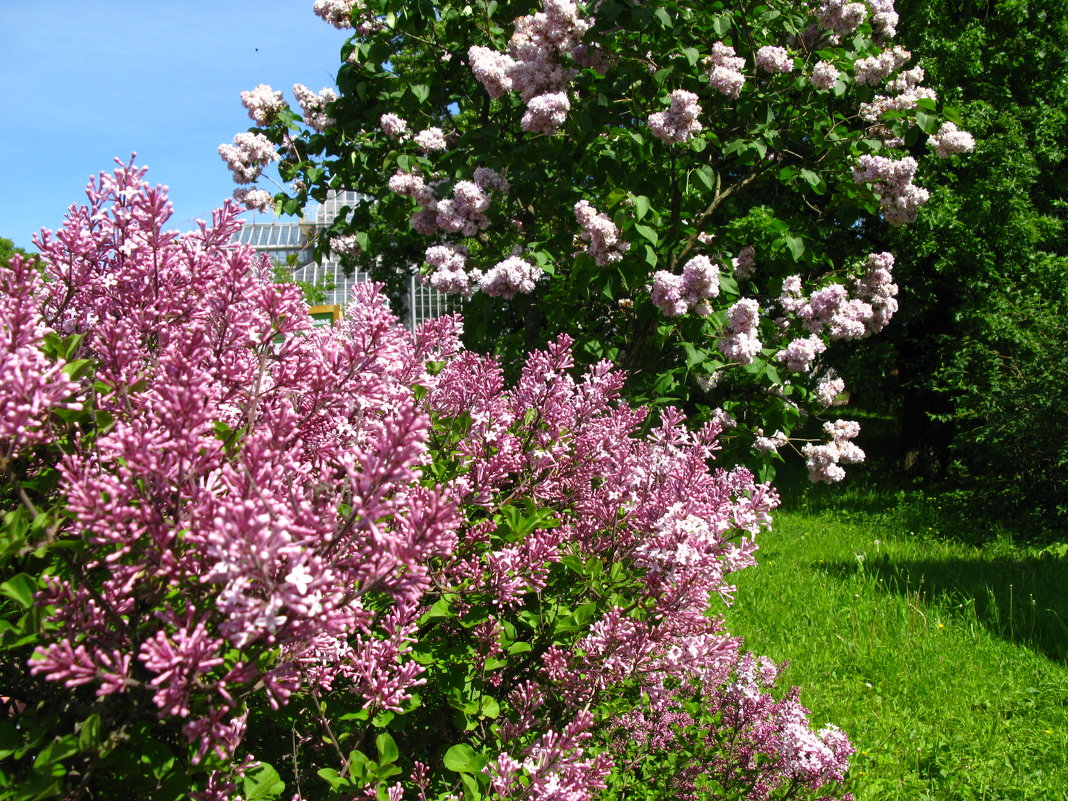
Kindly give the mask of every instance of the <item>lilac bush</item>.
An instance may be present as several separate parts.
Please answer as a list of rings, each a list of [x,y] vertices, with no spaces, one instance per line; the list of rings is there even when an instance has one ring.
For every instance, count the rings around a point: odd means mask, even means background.
[[[794,693],[774,694],[775,665],[747,654],[725,628],[721,609],[733,599],[732,572],[755,565],[756,536],[768,527],[778,496],[745,469],[713,466],[721,424],[690,425],[670,406],[654,425],[619,397],[624,376],[605,360],[576,372],[570,339],[563,335],[528,356],[517,381],[509,384],[499,361],[461,348],[459,317],[437,318],[411,333],[399,326],[375,285],[358,285],[340,325],[315,329],[297,288],[271,282],[268,262],[232,240],[239,209],[228,203],[190,235],[163,230],[171,211],[164,189],[147,185],[142,168],[122,166],[90,183],[88,206],[71,208],[65,228],[39,238],[42,269],[18,259],[0,271],[3,329],[5,522],[0,560],[5,576],[0,668],[22,678],[5,684],[1,785],[13,798],[398,799],[784,798],[835,792],[852,752],[846,737],[832,726],[814,730]]]
[[[954,109],[941,107],[909,51],[893,42],[899,19],[892,0],[735,3],[667,0],[443,0],[402,4],[387,0],[332,0],[314,3],[313,13],[345,33],[329,126],[307,123],[303,86],[294,89],[301,111],[276,108],[276,95],[264,86],[242,96],[256,135],[269,137],[280,161],[275,210],[292,214],[337,188],[358,189],[361,200],[340,210],[329,234],[354,237],[344,261],[400,286],[412,272],[441,292],[462,296],[468,313],[466,344],[503,355],[510,364],[559,333],[572,335],[583,365],[609,356],[630,374],[627,396],[642,403],[679,405],[702,421],[725,409],[739,424],[721,439],[734,458],[750,459],[761,429],[784,431],[798,454],[803,426],[816,433],[829,413],[822,390],[847,344],[883,331],[897,308],[889,255],[876,301],[863,277],[872,258],[881,258],[886,226],[911,224],[930,195],[921,178],[922,156],[953,157],[975,146]],[[247,164],[237,163],[224,152],[237,184],[249,184],[266,155],[250,149]],[[809,461],[810,474],[826,481],[840,478]],[[796,288],[781,303],[784,280]]]

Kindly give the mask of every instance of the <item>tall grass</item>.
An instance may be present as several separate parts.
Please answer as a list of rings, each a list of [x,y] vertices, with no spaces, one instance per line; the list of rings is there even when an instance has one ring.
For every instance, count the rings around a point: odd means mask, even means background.
[[[858,750],[848,783],[859,801],[890,799],[1034,799],[1038,801],[1068,801],[1068,563],[1058,547],[1019,546],[1003,531],[974,531],[935,497],[914,493],[888,493],[855,485],[848,492],[795,494],[776,518],[776,528],[761,541],[760,566],[739,576],[736,606],[729,612],[730,629],[744,636],[750,649],[790,663],[784,681],[798,685],[817,725],[832,721],[848,731]]]

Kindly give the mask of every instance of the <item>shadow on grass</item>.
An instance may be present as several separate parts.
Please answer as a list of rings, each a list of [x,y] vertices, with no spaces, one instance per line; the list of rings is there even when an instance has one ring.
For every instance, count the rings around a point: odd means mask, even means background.
[[[930,559],[898,559],[882,554],[862,560],[832,562],[824,565],[829,574],[843,579],[862,574],[880,579],[884,587],[903,596],[915,598],[933,611],[939,607],[966,626],[972,621],[1009,642],[1029,647],[1056,662],[1068,665],[1068,593],[1066,589],[1066,562],[1062,559],[1035,557],[1001,557]]]

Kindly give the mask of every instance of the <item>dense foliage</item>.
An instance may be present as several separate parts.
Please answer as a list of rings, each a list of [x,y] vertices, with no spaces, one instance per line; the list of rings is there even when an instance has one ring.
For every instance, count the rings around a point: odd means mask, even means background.
[[[125,166],[89,185],[89,206],[71,209],[65,229],[39,239],[42,267],[18,257],[0,271],[0,455],[4,517],[0,540],[0,669],[4,690],[0,728],[0,798],[85,798],[435,798],[786,798],[833,791],[853,748],[833,725],[814,732],[794,691],[773,697],[776,666],[743,653],[719,614],[732,595],[729,573],[754,564],[755,535],[767,526],[777,495],[744,469],[709,469],[720,427],[713,422],[691,431],[670,407],[651,433],[638,432],[645,414],[618,400],[623,376],[601,361],[576,378],[566,336],[531,354],[511,387],[496,360],[459,349],[458,318],[439,318],[412,333],[399,327],[373,285],[360,285],[340,327],[313,328],[298,287],[271,282],[271,264],[230,241],[238,225],[232,205],[192,235],[162,231],[171,210],[163,189],[146,186],[141,169]]]
[[[1068,342],[1063,335],[1068,290],[1067,201],[1063,177],[1068,167],[1068,3],[940,1],[903,3],[900,39],[923,49],[921,60],[931,86],[956,107],[977,138],[977,153],[948,172],[933,158],[922,165],[933,176],[931,198],[917,224],[895,231],[886,244],[899,255],[898,280],[902,287],[901,311],[876,352],[860,345],[861,363],[853,372],[854,401],[873,409],[885,404],[903,421],[905,462],[922,475],[948,475],[960,485],[1000,498],[996,507],[1019,515],[1023,508],[1038,509],[1047,524],[1068,521],[1064,504],[1068,475],[1068,431],[1064,406]]]
[[[703,418],[740,424],[724,438],[739,454],[775,453],[806,414],[823,412],[843,397],[844,385],[821,361],[829,343],[863,338],[884,328],[897,308],[892,255],[872,245],[878,231],[913,220],[929,193],[913,182],[925,140],[942,157],[971,149],[971,136],[935,118],[936,100],[904,48],[890,45],[898,19],[891,2],[750,3],[602,2],[426,2],[319,0],[314,8],[326,21],[351,32],[333,91],[293,87],[300,113],[264,84],[242,94],[254,127],[220,148],[247,205],[293,213],[333,189],[356,188],[365,200],[344,211],[319,246],[388,278],[418,266],[429,285],[468,298],[466,341],[518,364],[524,351],[561,332],[574,336],[580,361],[613,358],[630,374],[630,395],[644,401],[680,403]],[[808,443],[806,456],[814,480],[837,481],[845,464],[863,457],[839,428],[827,428],[824,444]],[[288,185],[274,196],[250,186],[274,159]]]

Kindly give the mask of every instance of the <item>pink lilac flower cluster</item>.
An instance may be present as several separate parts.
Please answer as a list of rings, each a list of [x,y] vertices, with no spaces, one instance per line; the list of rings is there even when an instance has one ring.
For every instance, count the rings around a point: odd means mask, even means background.
[[[251,119],[259,126],[267,126],[271,124],[278,113],[286,109],[287,105],[284,100],[281,92],[273,90],[268,84],[258,84],[255,89],[241,92],[242,103],[248,112]]]
[[[587,251],[599,266],[619,262],[630,247],[629,243],[622,239],[619,229],[607,215],[601,213],[586,200],[579,200],[574,207],[575,217],[581,229],[580,238],[587,242]]]
[[[749,278],[753,274],[756,262],[755,259],[756,254],[753,246],[749,245],[742,248],[732,260],[733,275],[739,280],[744,280]]]
[[[0,397],[0,462],[8,466],[16,453],[34,443],[51,440],[51,433],[45,422],[52,409],[80,409],[79,389],[64,370],[65,362],[59,359],[51,363],[40,350],[43,339],[50,329],[41,321],[36,297],[41,290],[41,277],[32,259],[15,254],[8,264],[0,263]]]
[[[718,266],[706,255],[697,255],[684,264],[682,274],[678,275],[665,271],[658,271],[653,277],[650,292],[652,302],[668,317],[680,316],[692,311],[702,316],[708,315],[712,310],[707,300],[718,296],[720,291]]]
[[[793,695],[777,703],[764,687],[737,692],[753,664],[713,610],[734,597],[729,574],[755,564],[756,536],[768,527],[778,496],[744,469],[710,469],[720,425],[689,429],[681,412],[668,407],[649,435],[640,434],[646,413],[620,402],[623,375],[601,361],[577,377],[568,337],[528,356],[516,385],[507,388],[499,362],[461,350],[459,320],[439,317],[411,333],[400,327],[374,286],[359,284],[340,326],[315,329],[296,287],[270,283],[268,264],[231,240],[239,224],[230,205],[192,235],[161,232],[170,210],[163,190],[145,185],[142,170],[123,168],[90,187],[90,207],[71,210],[66,231],[39,240],[48,280],[7,280],[14,302],[0,302],[6,332],[24,305],[54,330],[82,335],[79,355],[94,362],[94,374],[79,385],[115,423],[71,447],[58,463],[57,499],[67,506],[58,535],[88,545],[72,554],[80,569],[47,576],[37,599],[49,622],[29,670],[70,688],[86,685],[115,704],[153,705],[162,725],[181,729],[203,759],[210,751],[227,760],[244,743],[251,698],[274,708],[323,693],[351,695],[369,710],[405,711],[414,691],[439,694],[447,670],[500,701],[495,726],[456,734],[491,760],[484,771],[497,791],[547,799],[593,799],[613,771],[642,770],[611,752],[639,740],[683,756],[670,792],[685,795],[696,783],[721,781],[723,772],[675,723],[705,727],[704,736],[773,756],[731,785],[753,799],[762,788],[800,784],[815,791],[844,771],[849,742],[831,731],[812,732]],[[503,647],[503,637],[514,639],[535,592],[538,605],[566,601],[591,613],[541,652]],[[629,604],[610,603],[568,570],[595,560],[603,564]],[[359,796],[398,799],[408,786],[427,792],[430,768],[417,764],[409,781],[356,788]],[[211,801],[232,797],[246,761],[235,761],[196,792]],[[530,529],[505,524],[509,512],[534,507],[550,516]],[[48,427],[48,409],[67,402],[68,389],[37,405],[29,433]],[[684,709],[699,697],[714,708],[712,717],[688,718]],[[477,654],[467,663],[432,656],[458,645]],[[431,609],[447,600],[455,617],[423,626]],[[457,252],[429,257],[457,271]]]
[[[407,121],[395,114],[391,113],[387,113],[380,116],[380,127],[382,131],[389,139],[403,141],[409,137]]]
[[[846,340],[863,338],[868,332],[867,323],[872,318],[873,310],[871,306],[863,301],[855,298],[850,298],[847,290],[842,284],[832,283],[813,292],[799,310],[798,314],[806,329],[814,333],[826,332],[831,340]]]
[[[912,183],[918,164],[912,157],[905,157],[897,160],[886,157],[864,154],[859,158],[852,177],[857,184],[870,183],[874,192],[880,199],[880,204],[884,217],[889,224],[898,226],[915,221],[919,208],[931,197],[927,190]]]
[[[667,143],[680,143],[688,141],[701,131],[703,127],[698,118],[702,110],[697,101],[697,94],[684,90],[674,90],[670,96],[670,107],[665,111],[650,114],[648,122],[653,135]]]
[[[794,62],[786,49],[778,46],[767,45],[758,49],[755,58],[756,65],[767,72],[774,73],[785,73],[794,70]]]
[[[543,11],[517,18],[507,54],[479,45],[472,46],[467,53],[472,72],[493,99],[512,91],[517,92],[528,109],[521,122],[524,130],[551,135],[564,123],[570,104],[566,91],[575,70],[566,66],[566,59],[573,58],[581,46],[580,41],[591,25],[591,21],[582,17],[579,7],[573,0],[543,0]]]
[[[787,369],[792,372],[805,373],[809,372],[816,357],[826,351],[826,345],[820,337],[814,334],[804,338],[797,338],[793,340],[781,351],[776,356],[777,360],[784,363]]]
[[[859,434],[860,426],[854,421],[837,420],[833,423],[827,422],[823,427],[825,432],[830,438],[829,442],[818,445],[812,443],[806,444],[801,450],[805,457],[810,480],[814,482],[831,483],[839,481],[846,475],[840,464],[856,464],[864,461],[866,455],[852,440]]]
[[[841,72],[832,63],[825,60],[820,60],[815,66],[809,80],[812,86],[821,90],[829,90],[833,88]]]
[[[727,358],[744,365],[750,364],[761,351],[762,345],[758,337],[759,317],[760,308],[756,300],[744,297],[729,308],[727,314],[727,335],[717,343],[717,347]]]
[[[954,123],[947,121],[942,124],[937,133],[929,138],[928,145],[934,147],[938,158],[947,158],[952,155],[970,152],[975,149],[975,140],[969,132],[959,129]]]
[[[852,2],[848,0],[821,0],[815,14],[821,26],[832,31],[838,37],[845,36],[859,27],[867,15],[868,9],[864,2]]]
[[[712,47],[712,52],[708,60],[708,77],[711,87],[725,96],[735,98],[739,97],[746,78],[742,72],[745,66],[745,59],[736,55],[734,48],[719,42],[715,42]]]
[[[322,133],[335,121],[325,113],[325,107],[339,98],[337,94],[332,88],[324,88],[317,93],[302,84],[295,84],[293,88],[294,95],[302,110],[304,122],[315,131]]]
[[[260,175],[265,166],[279,157],[274,145],[267,137],[259,133],[242,132],[235,135],[232,144],[223,144],[218,147],[218,152],[232,172],[235,183],[246,184],[253,183]]]
[[[208,751],[229,755],[241,740],[246,710],[240,699],[258,693],[276,707],[302,686],[327,690],[340,683],[378,708],[398,709],[419,680],[420,667],[405,662],[428,580],[427,560],[451,554],[458,518],[450,490],[417,484],[417,470],[426,458],[427,421],[408,388],[425,378],[424,355],[368,284],[356,290],[348,320],[338,328],[313,329],[300,288],[271,282],[269,266],[248,248],[230,244],[238,225],[236,207],[227,205],[195,233],[162,232],[171,211],[164,190],[146,185],[142,169],[123,167],[89,185],[89,207],[71,208],[65,231],[37,239],[48,278],[37,294],[41,317],[58,332],[82,335],[79,356],[93,361],[96,411],[115,422],[61,459],[59,492],[68,512],[61,535],[87,543],[81,575],[94,576],[95,588],[66,573],[46,580],[37,600],[50,612],[50,628],[29,666],[33,673],[69,687],[94,683],[98,696],[138,693],[166,720],[175,718],[201,759]],[[365,606],[360,598],[372,590],[390,602]],[[57,377],[53,391],[67,390]]]

